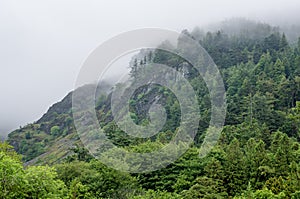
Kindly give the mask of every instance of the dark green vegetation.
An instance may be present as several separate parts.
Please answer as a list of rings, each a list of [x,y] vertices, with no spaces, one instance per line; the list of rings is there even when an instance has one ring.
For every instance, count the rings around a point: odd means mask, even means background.
[[[185,71],[185,75],[198,95],[201,117],[200,126],[194,143],[188,151],[174,163],[158,171],[140,174],[127,174],[109,168],[93,158],[82,146],[75,131],[71,111],[71,93],[61,102],[56,104],[37,122],[10,133],[8,141],[22,157],[27,166],[23,168],[20,158],[6,143],[0,144],[0,198],[159,198],[295,198],[300,198],[300,54],[300,40],[288,42],[286,36],[276,29],[264,24],[251,24],[251,30],[242,27],[240,32],[230,35],[220,31],[205,34],[196,30],[191,33],[184,31],[182,33],[197,39],[213,58],[222,73],[227,93],[227,106],[226,125],[217,144],[205,158],[199,158],[199,147],[203,140],[210,118],[210,105],[209,94],[204,82],[188,63],[164,51],[158,50],[145,53],[133,62],[131,74],[134,79],[137,70],[144,70],[146,63],[160,63],[172,66],[179,71]],[[99,94],[96,101],[98,118],[105,133],[117,146],[138,152],[148,152],[161,147],[171,140],[180,122],[180,105],[169,89],[155,85],[147,85],[137,90],[130,102],[132,118],[137,124],[146,125],[149,120],[147,112],[156,95],[167,112],[167,121],[160,133],[148,139],[134,139],[119,129],[114,122],[110,110],[110,95]]]

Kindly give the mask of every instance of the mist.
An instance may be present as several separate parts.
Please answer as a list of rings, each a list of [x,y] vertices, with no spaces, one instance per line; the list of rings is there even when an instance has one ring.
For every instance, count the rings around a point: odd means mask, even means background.
[[[52,104],[60,100],[69,92],[73,90],[76,79],[82,65],[87,57],[98,45],[117,34],[134,29],[146,27],[156,27],[180,31],[184,29],[192,30],[196,26],[202,27],[235,17],[241,17],[270,24],[276,26],[281,26],[287,29],[298,26],[300,4],[298,0],[275,0],[257,1],[220,0],[200,1],[193,0],[183,1],[159,0],[145,1],[136,0],[116,1],[104,1],[94,0],[88,1],[46,0],[42,1],[34,0],[21,1],[11,0],[1,0],[0,5],[0,88],[0,137],[19,127],[35,121],[41,117]],[[128,62],[129,58],[123,61]]]

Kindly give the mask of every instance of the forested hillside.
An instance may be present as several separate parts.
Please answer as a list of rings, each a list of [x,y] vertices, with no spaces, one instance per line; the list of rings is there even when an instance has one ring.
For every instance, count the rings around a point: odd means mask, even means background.
[[[235,26],[235,31],[228,33],[229,27],[212,32],[204,32],[197,29],[190,32],[185,30],[181,33],[199,42],[212,58],[220,70],[226,88],[227,109],[225,125],[217,144],[206,157],[199,157],[199,151],[209,124],[211,113],[209,93],[204,81],[187,61],[162,50],[144,51],[142,56],[137,56],[131,63],[131,78],[135,81],[136,73],[143,70],[152,63],[165,64],[184,74],[197,94],[201,118],[195,139],[189,150],[176,161],[165,168],[152,172],[132,174],[121,172],[109,168],[93,157],[82,145],[73,123],[72,106],[72,91],[60,102],[52,106],[40,120],[10,133],[7,142],[14,147],[15,151],[6,143],[0,143],[0,194],[0,198],[129,198],[133,199],[144,198],[191,198],[300,198],[300,41],[291,41],[278,29],[266,24],[251,22],[251,26]],[[180,120],[180,105],[170,89],[149,83],[136,91],[130,101],[131,118],[136,124],[144,125],[149,122],[148,108],[156,99],[165,108],[167,115],[166,122],[160,133],[150,138],[134,138],[124,132],[116,125],[110,110],[111,95],[106,84],[104,92],[99,91],[96,96],[96,106],[97,116],[104,133],[119,147],[135,152],[146,153],[165,146],[177,133]],[[80,89],[89,89],[90,84]]]

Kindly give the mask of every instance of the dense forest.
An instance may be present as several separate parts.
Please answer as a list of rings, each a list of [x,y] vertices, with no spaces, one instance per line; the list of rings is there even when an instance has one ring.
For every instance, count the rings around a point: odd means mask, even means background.
[[[72,107],[72,91],[60,102],[54,104],[42,118],[34,123],[25,126],[9,134],[8,140],[0,144],[0,198],[124,198],[135,199],[160,198],[164,199],[175,198],[254,198],[300,198],[300,39],[296,41],[290,39],[279,29],[266,24],[246,21],[241,25],[230,33],[230,21],[224,29],[208,32],[202,31],[197,28],[192,31],[183,30],[182,34],[195,40],[208,52],[220,70],[226,90],[227,108],[225,125],[218,142],[205,157],[199,157],[199,151],[209,124],[211,113],[209,94],[204,81],[187,61],[160,49],[144,51],[134,58],[131,64],[131,77],[134,82],[138,71],[147,71],[145,68],[152,63],[166,64],[183,73],[197,94],[201,118],[195,138],[188,151],[173,163],[162,169],[144,173],[126,173],[109,168],[91,155],[79,139],[73,122]],[[165,87],[150,83],[136,90],[130,101],[131,118],[136,124],[145,125],[149,122],[148,110],[151,103],[159,96],[159,101],[166,110],[167,119],[160,133],[149,138],[134,138],[119,129],[112,116],[110,104],[111,95],[108,84],[98,90],[96,97],[96,109],[99,122],[105,134],[118,146],[130,151],[145,153],[161,148],[171,140],[177,132],[180,121],[180,104],[171,91]],[[91,85],[86,85],[83,89],[89,89]]]

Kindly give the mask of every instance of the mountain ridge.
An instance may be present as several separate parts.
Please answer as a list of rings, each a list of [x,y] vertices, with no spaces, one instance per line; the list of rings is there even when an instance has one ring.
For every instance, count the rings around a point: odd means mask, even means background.
[[[259,80],[244,75],[254,68],[262,75],[270,79],[268,83],[285,88],[291,87],[293,82],[298,81],[294,76],[298,74],[296,65],[293,65],[285,60],[285,53],[293,50],[285,39],[284,34],[277,33],[273,33],[269,25],[265,25],[270,32],[265,38],[257,40],[248,39],[243,36],[230,36],[221,31],[209,32],[199,41],[212,57],[219,67],[225,82],[226,89],[229,96],[228,101],[230,104],[226,121],[226,125],[236,124],[240,124],[250,116],[267,123],[273,131],[279,129],[283,121],[281,121],[283,112],[295,105],[295,101],[300,100],[298,91],[293,94],[293,102],[287,101],[288,106],[278,103],[273,98],[280,95],[284,96],[284,100],[289,97],[290,93],[281,93],[290,90],[278,91],[272,93],[260,94],[267,91],[258,89],[249,96],[247,92],[254,90],[252,83]],[[9,134],[8,139],[9,143],[14,146],[17,152],[23,155],[26,162],[45,154],[38,162],[42,164],[50,164],[64,158],[72,153],[71,147],[81,146],[73,121],[71,108],[72,108],[72,91],[65,96],[61,101],[53,104],[43,116],[34,123],[28,125]],[[139,143],[139,140],[132,140],[121,131],[110,132],[110,130],[115,128],[109,108],[110,95],[108,93],[110,86],[104,85],[104,93],[97,89],[96,100],[96,106],[98,117],[108,136],[115,139],[117,144]],[[139,60],[131,62],[131,66],[136,62],[138,67],[145,65],[144,60],[150,62],[156,62],[174,66],[178,68],[185,66],[180,59],[175,59],[171,56],[158,50],[154,52],[150,60],[147,54],[143,53]],[[258,100],[256,103],[265,98],[271,101],[272,106],[277,109],[271,108],[273,116],[264,116],[270,110],[263,108],[254,114],[240,107],[236,107],[236,104],[246,103],[239,100],[236,95],[237,92],[247,100]],[[174,117],[170,116],[165,131],[169,130],[175,133],[178,120],[175,115],[178,115],[178,106],[166,90],[155,87],[150,87],[168,95],[163,100],[171,99],[168,101],[175,104],[171,105],[165,104],[169,111],[173,111]],[[131,106],[138,105],[140,106],[146,102],[151,102],[154,95],[146,89],[142,89],[134,96]],[[146,110],[139,110],[132,108],[132,117],[138,124],[147,123],[147,115],[144,114]],[[209,123],[209,109],[206,107],[210,104],[204,100],[200,106],[204,111],[205,116],[201,124],[204,128]],[[205,84],[195,81],[196,89],[200,97],[208,100],[208,96],[205,92]],[[62,150],[60,145],[66,137],[72,141]],[[203,128],[198,133],[195,143],[201,143]],[[277,67],[277,74],[270,73],[270,67]],[[245,77],[245,81],[241,82],[235,74]],[[192,38],[197,33],[185,31],[185,34],[190,34]],[[267,75],[276,77],[278,82],[271,82],[272,78]],[[93,85],[83,86],[83,89],[92,89]],[[233,81],[240,82],[235,89],[233,86]],[[191,80],[195,78],[191,70],[190,75]],[[297,54],[299,49],[296,47],[293,53]],[[297,60],[289,59],[296,64]],[[268,117],[272,117],[272,120],[267,120]],[[262,28],[260,24],[257,28]],[[135,59],[140,58],[137,55]],[[270,107],[267,103],[265,106]],[[245,115],[241,118],[241,114]],[[277,61],[279,58],[281,62]]]

